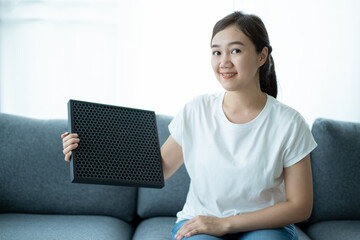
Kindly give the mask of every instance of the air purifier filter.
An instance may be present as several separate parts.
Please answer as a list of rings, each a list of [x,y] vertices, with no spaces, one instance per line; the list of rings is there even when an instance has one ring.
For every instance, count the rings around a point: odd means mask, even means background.
[[[72,182],[77,183],[116,185],[141,187],[162,188],[164,183],[155,112],[151,111],[110,105],[74,100],[70,100],[68,103],[69,132],[78,134],[80,141],[77,149],[73,150],[70,165],[71,178]]]

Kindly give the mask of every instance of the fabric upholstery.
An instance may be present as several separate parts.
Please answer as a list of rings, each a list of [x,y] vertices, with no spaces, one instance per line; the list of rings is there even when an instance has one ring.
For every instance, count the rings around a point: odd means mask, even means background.
[[[17,240],[61,240],[65,239],[78,240],[127,240],[131,239],[133,228],[131,225],[123,221],[112,217],[95,216],[50,215],[17,214],[0,214],[0,239]]]
[[[177,212],[181,210],[185,202],[186,196],[188,191],[190,180],[184,165],[182,165],[176,173],[165,182],[165,187],[161,189],[139,188],[138,197],[138,204],[137,212],[141,218],[147,218],[161,216],[175,216]],[[157,116],[158,128],[160,143],[161,146],[165,142],[169,135],[168,126],[172,119],[172,117],[164,116]]]
[[[314,190],[314,202],[313,211],[309,222],[314,222],[322,220],[360,220],[360,132],[360,123],[343,122],[339,121],[324,119],[317,119],[314,123],[312,129],[313,135],[318,146],[311,154],[313,178]]]
[[[165,182],[165,187],[161,189],[152,189],[140,188],[138,195],[138,206],[137,211],[138,215],[142,218],[147,218],[159,216],[175,216],[178,211],[180,211],[185,203],[186,198],[190,182],[190,180],[185,168],[183,164],[176,173]]]
[[[0,212],[62,214],[81,214],[114,216],[130,222],[135,216],[136,193],[137,189],[129,187],[80,184],[70,183],[70,168],[69,163],[65,162],[62,148],[61,133],[67,131],[67,120],[39,120],[4,114],[0,114],[0,151],[1,155],[0,174]]]
[[[153,217],[155,218],[150,218],[143,221],[138,226],[135,231],[133,238],[135,240],[149,239],[150,240],[170,240],[171,238],[171,231],[174,226],[176,221],[176,217]],[[298,233],[299,239],[300,240],[310,240],[310,239],[299,227],[295,226]]]
[[[299,240],[311,240],[304,232],[302,229],[295,225],[296,231],[297,231]]]
[[[171,231],[174,226],[176,219],[175,217],[157,217],[153,218],[147,219],[141,222],[136,229],[135,234],[134,232],[133,240],[141,240],[145,239],[150,240],[171,240]]]
[[[161,147],[165,142],[169,136],[169,133],[168,126],[172,119],[172,117],[171,116],[161,115],[156,115],[157,129],[158,131],[159,143]]]
[[[347,221],[343,220],[344,221],[327,221],[315,223],[310,225],[305,231],[311,239],[316,240],[333,240],[352,239],[350,240],[360,239],[360,221],[356,220],[351,221],[351,220]]]
[[[75,240],[82,239],[96,240],[115,239],[121,240],[134,239],[171,239],[171,232],[176,220],[175,214],[182,209],[185,202],[190,180],[184,165],[166,182],[164,189],[157,189],[99,185],[75,184],[70,182],[70,166],[63,159],[60,134],[68,130],[66,120],[40,120],[0,113],[0,239],[40,239],[71,239]],[[312,132],[319,146],[311,153],[314,183],[314,204],[313,213],[309,222],[298,225],[297,229],[300,240],[345,239],[359,239],[360,193],[359,163],[360,157],[360,128],[359,123],[342,122],[318,118],[313,125]],[[169,116],[157,115],[157,124],[161,146],[169,136],[168,125],[173,118]],[[140,217],[136,216],[136,210]]]

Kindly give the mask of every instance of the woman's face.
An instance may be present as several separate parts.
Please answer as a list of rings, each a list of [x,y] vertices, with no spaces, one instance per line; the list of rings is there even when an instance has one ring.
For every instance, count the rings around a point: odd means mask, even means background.
[[[228,91],[237,91],[247,89],[259,85],[259,67],[265,62],[261,60],[261,55],[256,52],[255,46],[245,34],[234,25],[231,25],[215,35],[212,41],[212,57],[211,61],[214,72],[221,85]]]

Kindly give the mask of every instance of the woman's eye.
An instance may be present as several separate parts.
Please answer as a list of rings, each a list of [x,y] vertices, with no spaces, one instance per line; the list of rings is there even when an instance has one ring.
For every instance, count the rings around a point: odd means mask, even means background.
[[[233,49],[231,53],[236,54],[236,53],[240,53],[241,52],[240,49]]]
[[[214,55],[218,56],[219,54],[220,56],[220,52],[218,51],[214,51],[213,54]]]

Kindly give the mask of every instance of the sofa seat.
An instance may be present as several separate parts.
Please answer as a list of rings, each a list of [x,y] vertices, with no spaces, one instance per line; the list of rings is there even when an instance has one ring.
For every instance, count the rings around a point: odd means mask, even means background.
[[[147,219],[142,221],[137,227],[133,237],[133,240],[140,240],[144,239],[153,240],[167,240],[171,239],[171,231],[176,221],[176,217],[152,217],[154,218]],[[299,236],[299,240],[312,240],[297,226],[295,226]]]
[[[85,239],[90,240],[127,240],[132,238],[133,228],[130,224],[116,218],[103,216],[69,215],[53,215],[31,214],[0,214],[0,239],[23,240],[56,240],[64,239],[81,240]]]
[[[154,217],[142,221],[137,227],[133,237],[133,240],[141,240],[145,239],[150,240],[167,240],[171,239],[171,231],[176,221],[176,217]]]
[[[360,227],[360,220],[335,220],[333,221],[325,221],[311,224],[305,230],[312,240],[328,240],[351,239],[360,239],[359,231]]]
[[[295,227],[297,231],[298,235],[298,239],[301,240],[311,240],[305,232],[304,234],[304,232],[301,228],[296,225],[295,226]]]
[[[171,232],[176,220],[176,213],[183,208],[189,188],[190,179],[184,165],[179,168],[171,178],[166,181],[164,188],[158,189],[71,183],[70,178],[69,163],[64,162],[60,134],[68,130],[68,122],[63,119],[40,120],[0,113],[0,240],[81,240],[131,240],[171,240]],[[360,123],[343,122],[326,119],[317,119],[312,126],[312,132],[318,146],[311,154],[314,189],[314,202],[312,215],[309,220],[297,225],[299,240],[347,240],[360,239],[360,177],[359,173],[360,169]],[[160,147],[169,136],[168,126],[172,119],[172,116],[156,115]]]

